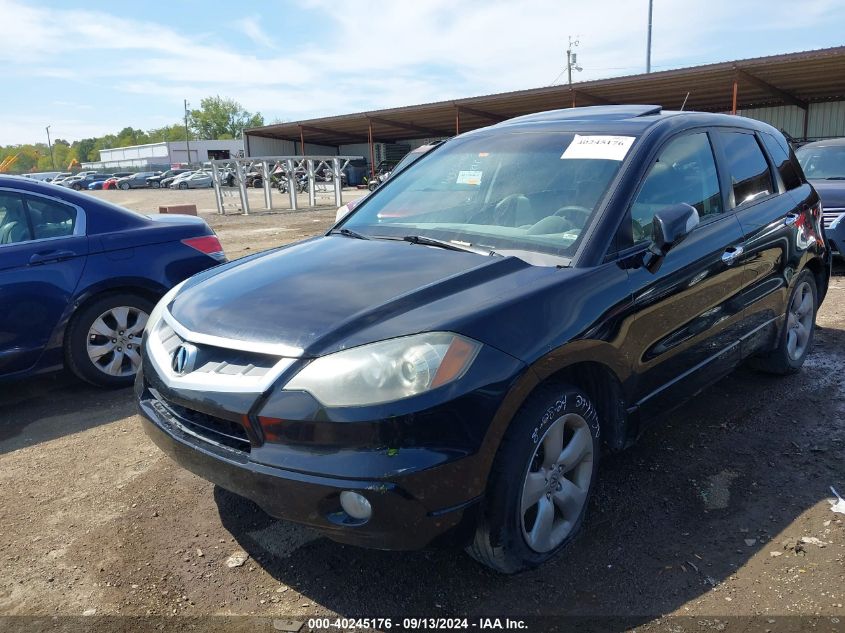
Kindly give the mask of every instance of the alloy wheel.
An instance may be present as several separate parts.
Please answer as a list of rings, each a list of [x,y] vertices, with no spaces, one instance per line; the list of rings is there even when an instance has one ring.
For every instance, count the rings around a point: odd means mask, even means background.
[[[131,376],[137,372],[141,364],[140,347],[141,338],[149,315],[140,309],[128,306],[117,306],[106,311],[95,320],[89,330],[87,340],[87,354],[93,365],[107,375],[119,377]]]
[[[580,415],[569,413],[559,418],[552,423],[536,447],[525,476],[520,503],[520,516],[523,535],[526,543],[532,550],[541,553],[551,551],[560,545],[574,529],[586,502],[593,471],[594,447],[589,425]]]
[[[805,352],[810,339],[813,327],[814,299],[812,290],[808,282],[804,281],[796,289],[791,300],[787,318],[787,352],[792,360],[799,360]]]

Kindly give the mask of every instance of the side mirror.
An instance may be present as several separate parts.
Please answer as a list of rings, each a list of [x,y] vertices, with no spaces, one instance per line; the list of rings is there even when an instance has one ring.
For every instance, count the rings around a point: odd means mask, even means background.
[[[653,238],[649,248],[650,257],[646,263],[647,268],[654,273],[660,267],[660,263],[669,251],[686,238],[689,234],[699,223],[699,216],[697,210],[689,204],[682,203],[663,208],[653,216],[652,225]]]

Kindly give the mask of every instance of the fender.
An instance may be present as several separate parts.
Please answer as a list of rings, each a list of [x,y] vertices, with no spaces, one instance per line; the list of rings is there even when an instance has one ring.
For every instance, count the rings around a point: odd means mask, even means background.
[[[630,367],[621,351],[611,343],[592,339],[582,339],[567,343],[551,351],[528,366],[517,379],[513,387],[503,400],[492,421],[478,453],[477,470],[480,474],[485,486],[499,446],[512,420],[524,403],[539,385],[557,375],[584,390],[589,391],[584,385],[597,370],[607,374],[609,395],[605,407],[599,407],[600,418],[606,425],[602,430],[605,442],[611,450],[619,450],[631,444],[637,433],[638,424],[629,424],[629,419],[623,385],[630,375]]]

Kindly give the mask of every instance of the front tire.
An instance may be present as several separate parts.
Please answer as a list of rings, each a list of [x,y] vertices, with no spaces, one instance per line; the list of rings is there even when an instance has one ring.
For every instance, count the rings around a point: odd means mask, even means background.
[[[812,346],[814,335],[818,297],[815,279],[810,271],[804,270],[797,277],[787,305],[786,318],[776,347],[770,353],[749,359],[749,364],[756,370],[778,375],[786,375],[798,372],[802,366]]]
[[[184,190],[188,189],[188,184],[183,182],[178,184],[178,188],[182,190]]]
[[[161,185],[159,181],[154,181],[150,183],[151,188],[157,189],[161,187]]]
[[[119,186],[120,189],[125,191],[130,189],[130,185],[127,183],[121,183]]]
[[[580,529],[592,491],[599,460],[599,422],[595,407],[583,391],[563,383],[551,383],[542,386],[529,398],[514,418],[500,446],[492,468],[474,539],[467,551],[477,561],[497,571],[509,574],[538,566],[565,549]]]
[[[141,362],[140,349],[141,338],[149,315],[154,307],[154,302],[135,294],[125,293],[115,293],[98,298],[81,309],[72,318],[65,337],[65,352],[67,365],[79,378],[96,386],[115,388],[130,386],[133,382]]]

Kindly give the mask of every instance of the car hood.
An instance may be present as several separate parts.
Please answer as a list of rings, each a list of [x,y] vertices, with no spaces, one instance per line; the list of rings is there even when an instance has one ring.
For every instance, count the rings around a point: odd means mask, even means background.
[[[824,208],[845,208],[845,180],[810,180],[811,184],[815,188],[821,199]]]
[[[460,329],[462,324],[542,279],[565,271],[531,265],[514,257],[495,257],[453,251],[390,240],[361,240],[337,235],[317,238],[233,262],[202,273],[188,282],[169,307],[174,319],[192,332],[244,341],[272,344],[291,348],[290,355],[315,356],[369,342],[424,331],[444,329],[472,336],[474,332]]]

